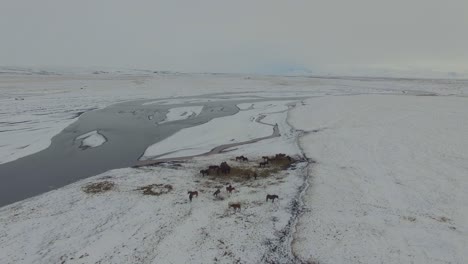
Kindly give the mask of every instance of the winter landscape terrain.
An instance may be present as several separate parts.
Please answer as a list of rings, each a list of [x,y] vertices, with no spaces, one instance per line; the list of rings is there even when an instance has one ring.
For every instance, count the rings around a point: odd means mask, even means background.
[[[14,202],[0,208],[0,263],[468,263],[468,126],[468,80],[335,77],[296,77],[161,73],[142,71],[81,73],[49,72],[3,69],[0,75],[0,168],[27,156],[42,155],[57,135],[79,124],[79,119],[119,103],[136,101],[140,108],[122,109],[122,115],[131,113],[134,119],[151,124],[138,133],[129,131],[125,144],[137,141],[135,137],[166,129],[174,132],[156,142],[151,142],[128,163],[149,166],[118,167],[27,199]],[[70,140],[85,154],[120,142],[112,142],[112,131],[97,124]],[[199,170],[227,161],[234,171],[229,175],[201,175]],[[278,152],[290,156],[292,161],[272,159]],[[267,194],[276,194],[280,198],[274,202],[264,200]],[[259,168],[264,156],[272,157],[270,164]],[[188,191],[198,191],[198,196],[189,201]],[[157,106],[169,106],[160,112],[148,111]],[[82,162],[83,169],[101,160]],[[250,161],[236,161],[235,156],[246,156]],[[223,113],[213,118],[204,118],[212,113]],[[2,185],[10,175],[0,175]],[[231,204],[240,204],[240,210],[231,209]],[[231,194],[226,187],[231,184],[235,189]],[[125,152],[125,148],[118,149],[112,152]],[[100,113],[100,118],[105,118],[106,111]],[[218,197],[212,194],[219,188]]]

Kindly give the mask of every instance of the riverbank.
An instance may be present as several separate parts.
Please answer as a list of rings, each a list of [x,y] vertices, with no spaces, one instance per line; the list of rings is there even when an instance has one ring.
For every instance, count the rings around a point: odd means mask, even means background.
[[[301,154],[295,143],[298,135],[286,124],[286,115],[277,120],[281,136],[237,147],[226,153],[194,158],[188,161],[164,163],[157,166],[112,170],[102,174],[0,209],[0,230],[5,230],[0,236],[0,244],[4,250],[0,254],[0,263],[43,263],[48,262],[71,263],[126,263],[130,262],[149,263],[246,263],[273,262],[290,263],[296,260],[290,249],[292,225],[298,209],[295,205],[304,182],[304,171],[308,163],[302,160]],[[218,164],[222,161],[226,161],[235,168],[243,168],[247,171],[258,171],[258,177],[243,175],[235,176],[202,176],[198,171],[212,164]],[[298,161],[286,169],[259,168],[258,164],[266,154],[270,156],[280,152],[291,156]],[[266,194],[277,194],[280,200],[265,202]],[[234,156],[244,155],[249,158],[250,162],[236,162]],[[200,194],[190,202],[187,192],[196,190]],[[241,203],[241,211],[235,211],[228,206],[232,203]],[[231,195],[224,188],[231,183],[236,189]],[[218,188],[222,189],[219,197],[214,197],[213,192]],[[143,191],[147,186],[151,186],[148,192]],[[99,184],[92,188],[87,188],[91,184]]]

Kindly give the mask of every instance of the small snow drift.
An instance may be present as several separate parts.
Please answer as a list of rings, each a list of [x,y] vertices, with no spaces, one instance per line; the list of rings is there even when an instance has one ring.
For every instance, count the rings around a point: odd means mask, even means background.
[[[189,118],[194,117],[200,114],[203,108],[203,106],[191,106],[189,107],[183,107],[171,108],[168,113],[167,112],[166,119],[163,121],[159,124],[163,123],[175,121],[188,119]]]
[[[81,140],[81,143],[80,148],[84,150],[89,148],[93,148],[98,147],[105,143],[107,140],[105,137],[96,130],[89,132],[78,137],[74,140]]]

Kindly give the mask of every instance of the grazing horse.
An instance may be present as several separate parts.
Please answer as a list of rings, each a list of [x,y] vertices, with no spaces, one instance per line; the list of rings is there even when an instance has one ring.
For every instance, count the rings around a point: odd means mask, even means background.
[[[273,203],[275,199],[279,199],[278,195],[270,195],[268,193],[266,197],[266,201],[267,203],[270,198],[272,200],[272,204]]]
[[[234,192],[235,188],[230,185],[226,187],[226,190],[230,193],[232,193],[233,190]]]
[[[218,176],[220,171],[221,173],[225,174],[229,174],[231,170],[231,167],[226,163],[228,162],[222,162],[219,167],[217,171]]]
[[[233,204],[229,204],[229,208],[233,208],[235,212],[238,210],[240,211],[241,209],[241,204],[239,203],[231,203]]]
[[[263,161],[265,162],[261,162],[259,163],[259,167],[266,167],[266,166],[268,163],[268,161]]]
[[[280,153],[278,154],[276,154],[275,157],[276,159],[283,158],[287,155],[286,154]]]
[[[191,202],[193,197],[195,196],[198,197],[198,191],[188,191],[189,197],[190,202]]]
[[[209,175],[209,170],[207,169],[203,170],[200,170],[200,173],[203,175],[201,176]]]
[[[208,168],[208,170],[215,170],[219,169],[219,166],[217,165],[210,165]]]
[[[215,194],[213,194],[216,198],[217,196],[220,192],[220,191],[219,187],[214,193]]]
[[[243,155],[241,161],[246,162],[248,162],[249,161],[247,157],[243,157]]]

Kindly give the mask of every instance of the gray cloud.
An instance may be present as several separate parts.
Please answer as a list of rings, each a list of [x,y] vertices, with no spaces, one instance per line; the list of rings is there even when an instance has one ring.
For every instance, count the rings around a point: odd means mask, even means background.
[[[468,0],[402,0],[382,1],[376,0],[332,1],[328,0],[306,1],[213,1],[89,0],[0,0],[0,65],[58,65],[130,67],[202,72],[258,72],[279,71],[291,69],[309,69],[316,71],[362,67],[426,68],[447,71],[468,71]]]

